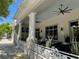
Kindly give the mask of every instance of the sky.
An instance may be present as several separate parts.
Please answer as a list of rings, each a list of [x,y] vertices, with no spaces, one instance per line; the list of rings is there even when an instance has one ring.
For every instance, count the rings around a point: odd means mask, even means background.
[[[7,23],[12,23],[13,22],[13,18],[15,15],[19,6],[20,5],[22,0],[15,0],[15,2],[14,3],[10,5],[8,11],[9,9],[9,15],[5,18],[1,17],[3,18],[3,21],[0,21],[0,24],[6,23],[9,22]]]

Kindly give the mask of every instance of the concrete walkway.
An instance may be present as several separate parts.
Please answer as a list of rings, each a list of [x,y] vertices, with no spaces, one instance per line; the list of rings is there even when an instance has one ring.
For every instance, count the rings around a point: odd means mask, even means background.
[[[24,56],[24,52],[19,46],[17,47],[12,40],[6,39],[4,39],[0,41],[0,59],[27,59],[25,55]]]
[[[4,45],[5,43],[5,45],[8,44],[10,45],[14,44],[14,41],[10,39],[1,39],[0,41],[0,45]]]

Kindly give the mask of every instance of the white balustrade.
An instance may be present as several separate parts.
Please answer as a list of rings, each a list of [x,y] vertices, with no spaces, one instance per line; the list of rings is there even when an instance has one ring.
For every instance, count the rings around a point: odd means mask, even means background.
[[[30,52],[31,50],[30,59],[79,59],[79,56],[72,54],[60,51],[53,47],[51,48],[45,47],[34,43],[34,45],[32,45],[32,50],[31,48]],[[19,40],[18,45],[19,43],[19,47],[23,50],[24,50],[24,54],[26,54],[28,53],[25,53],[25,50],[27,50],[26,44],[27,43]],[[16,39],[16,34],[15,37]]]
[[[56,48],[53,47],[53,48],[48,48],[48,47],[45,47],[37,44],[34,45],[33,50],[31,50],[32,52],[31,52],[32,54],[30,55],[30,58],[31,56],[34,56],[34,59],[79,59],[79,56],[73,54],[69,54],[69,53],[63,52],[56,49]],[[34,54],[34,55],[33,55]]]

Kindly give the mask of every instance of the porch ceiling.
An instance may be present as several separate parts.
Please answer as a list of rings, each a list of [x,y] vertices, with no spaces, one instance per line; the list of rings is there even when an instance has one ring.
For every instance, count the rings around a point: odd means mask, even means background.
[[[33,0],[29,2],[26,1],[28,0],[23,0],[23,1],[19,8],[18,9],[18,10],[14,18],[15,19],[19,20],[23,20],[26,16],[28,16],[29,13],[33,11],[34,12],[38,12],[42,11],[47,7],[52,4],[56,2],[58,0]]]
[[[38,12],[39,14],[42,10],[43,11],[50,6],[56,4],[57,0],[45,0],[45,2],[38,6],[34,11]]]

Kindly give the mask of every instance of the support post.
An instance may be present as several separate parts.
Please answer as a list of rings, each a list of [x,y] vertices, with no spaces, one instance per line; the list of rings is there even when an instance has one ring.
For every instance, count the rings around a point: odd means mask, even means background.
[[[15,45],[15,32],[16,20],[14,20],[12,26],[13,26],[12,29],[12,36],[11,37]]]
[[[35,19],[36,21],[35,17],[36,13],[32,12],[31,14],[30,12],[29,19],[29,35],[26,41],[27,47],[27,52],[26,52],[29,57],[31,53],[31,48],[33,50],[35,39]]]
[[[21,34],[21,26],[22,28],[21,23],[20,21],[18,30],[17,41],[17,45],[18,45]]]

